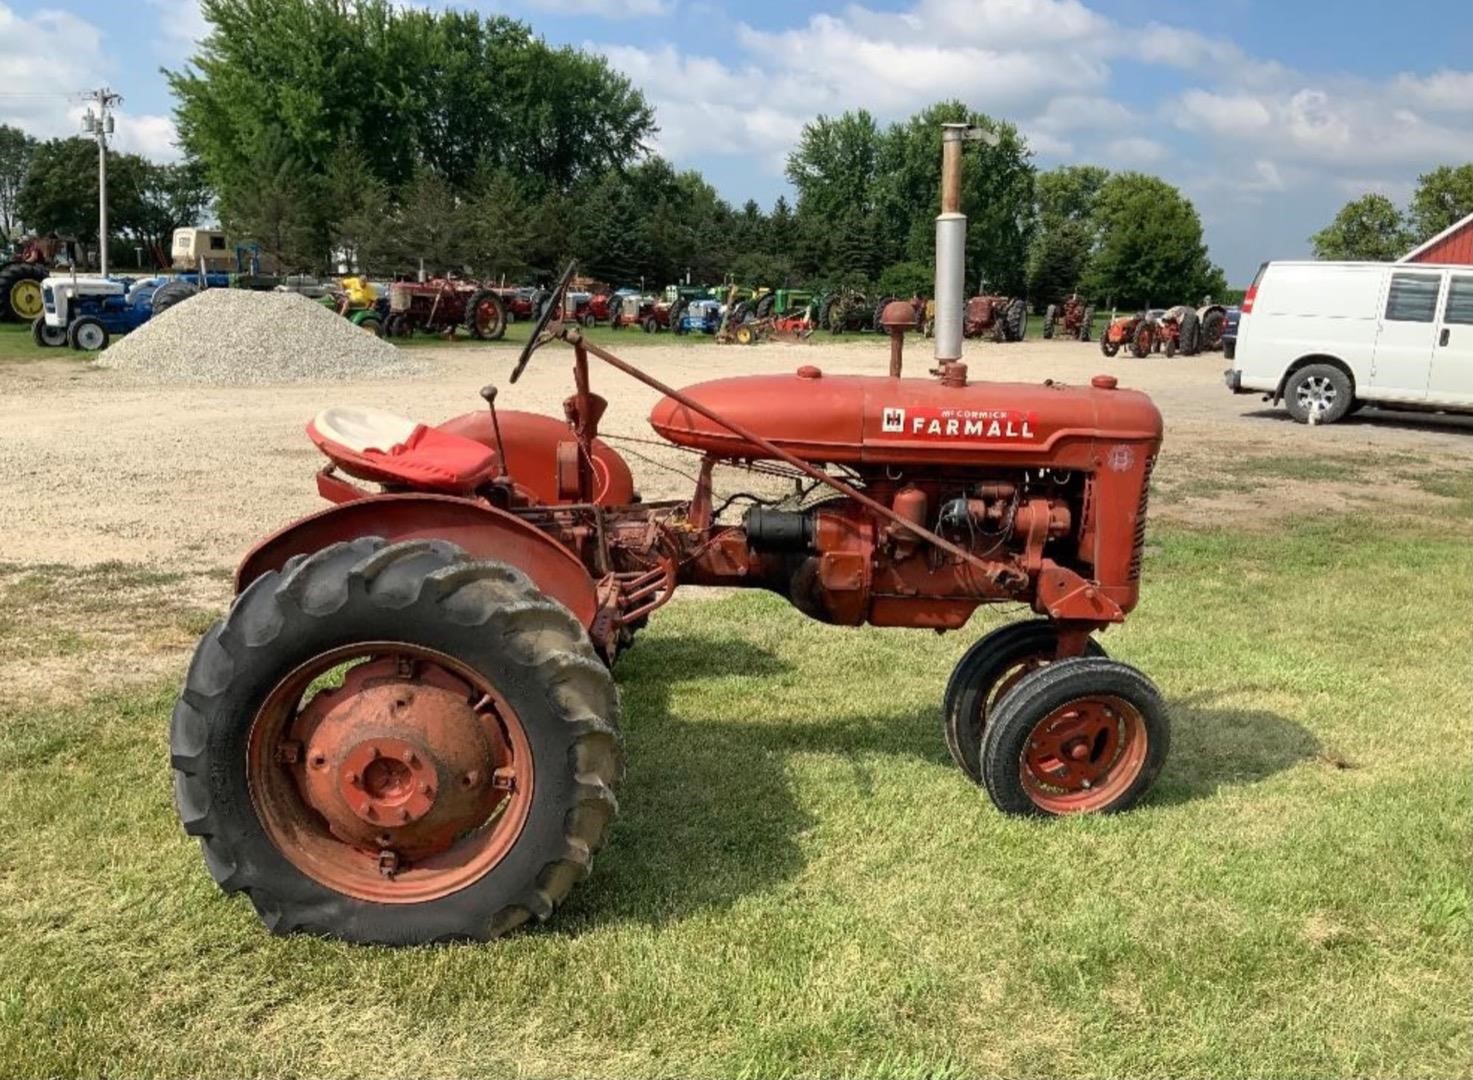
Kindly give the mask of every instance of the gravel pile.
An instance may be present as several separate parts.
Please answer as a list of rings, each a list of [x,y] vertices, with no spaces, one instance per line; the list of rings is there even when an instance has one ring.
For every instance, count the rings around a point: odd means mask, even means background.
[[[97,357],[97,365],[151,381],[236,384],[326,381],[401,377],[423,373],[429,367],[314,301],[293,293],[212,288],[173,306],[114,343]]]

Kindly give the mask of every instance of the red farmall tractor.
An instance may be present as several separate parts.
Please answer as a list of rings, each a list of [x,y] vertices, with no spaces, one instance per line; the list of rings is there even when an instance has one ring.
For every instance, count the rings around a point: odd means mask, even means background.
[[[1046,339],[1052,339],[1057,336],[1067,337],[1078,341],[1089,342],[1092,331],[1094,307],[1085,302],[1077,293],[1071,295],[1061,304],[1049,304],[1045,310],[1042,335]]]
[[[222,889],[245,892],[269,928],[391,944],[492,937],[553,914],[607,840],[623,767],[620,704],[611,669],[634,633],[686,584],[774,590],[811,618],[834,624],[957,631],[983,603],[1024,604],[1034,615],[981,637],[954,668],[937,710],[953,760],[1004,812],[1040,816],[1125,810],[1147,793],[1168,754],[1169,722],[1159,691],[1139,670],[1106,657],[1093,635],[1123,620],[1138,601],[1149,479],[1162,439],[1162,417],[1148,398],[1099,375],[1087,386],[972,382],[960,360],[964,218],[957,209],[961,125],[948,125],[938,246],[948,260],[932,377],[902,377],[902,345],[915,311],[902,301],[882,314],[892,341],[888,376],[829,375],[807,364],[791,374],[731,377],[676,390],[588,340],[580,326],[556,320],[562,297],[547,307],[509,378],[515,384],[540,345],[571,345],[572,389],[560,418],[496,409],[496,388],[481,391],[488,407],[433,426],[371,408],[326,408],[307,427],[328,460],[316,484],[331,506],[260,541],[237,569],[235,603],[199,644],[171,719],[175,805]],[[661,394],[649,418],[656,433],[698,460],[690,498],[642,502],[626,462],[598,433],[607,402],[592,390],[593,359]],[[826,492],[820,500],[741,493],[749,508],[738,518],[713,488],[717,466],[736,466]]]
[[[1003,343],[1022,341],[1026,335],[1027,319],[1027,305],[1024,299],[990,295],[973,296],[967,301],[964,319],[964,337],[975,339],[989,334],[994,342]]]
[[[491,937],[553,912],[606,841],[622,769],[619,696],[610,670],[635,631],[685,583],[771,589],[822,622],[959,630],[981,603],[1023,603],[1036,614],[982,637],[955,667],[938,710],[953,759],[1007,813],[1049,815],[1124,810],[1145,795],[1168,750],[1168,716],[1157,690],[1139,671],[1106,657],[1092,635],[1124,619],[1138,598],[1149,476],[1161,442],[1162,418],[1148,398],[1099,375],[1088,386],[971,382],[963,363],[944,363],[932,377],[899,377],[901,333],[895,334],[891,376],[828,375],[808,365],[789,375],[735,376],[676,391],[584,338],[579,326],[555,321],[551,304],[511,376],[514,383],[541,342],[572,345],[574,389],[562,419],[497,409],[495,388],[482,391],[490,408],[432,426],[373,409],[326,408],[307,428],[330,462],[316,480],[330,506],[259,542],[237,570],[235,604],[201,641],[173,716],[171,738],[177,810],[223,889],[246,892],[269,927],[391,943]],[[699,482],[688,500],[642,503],[625,460],[598,436],[605,400],[592,391],[591,357],[663,394],[649,418],[656,433],[699,458]],[[759,499],[736,521],[717,513],[713,469],[743,463],[832,493],[811,506]]]
[[[504,336],[507,320],[505,304],[497,289],[482,287],[472,282],[449,278],[436,278],[423,282],[395,282],[389,288],[389,312],[384,324],[385,335],[392,337],[407,337],[417,331],[453,335],[462,328],[473,338],[480,340],[498,340]]]

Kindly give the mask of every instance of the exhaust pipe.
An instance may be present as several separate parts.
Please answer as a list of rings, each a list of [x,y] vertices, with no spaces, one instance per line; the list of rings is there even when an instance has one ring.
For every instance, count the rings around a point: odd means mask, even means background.
[[[942,127],[941,211],[936,220],[936,245],[934,355],[938,363],[959,361],[962,357],[967,220],[961,209],[962,159],[963,142],[983,141],[992,146],[998,145],[998,136],[989,129],[962,123],[944,123]]]

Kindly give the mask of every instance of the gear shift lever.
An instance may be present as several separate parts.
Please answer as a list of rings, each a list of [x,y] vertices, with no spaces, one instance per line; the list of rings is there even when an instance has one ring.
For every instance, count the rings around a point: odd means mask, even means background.
[[[490,413],[498,458],[497,465],[499,479],[509,476],[504,447],[499,426],[495,405],[498,389],[494,384],[487,384],[480,389],[479,394],[487,403]]]

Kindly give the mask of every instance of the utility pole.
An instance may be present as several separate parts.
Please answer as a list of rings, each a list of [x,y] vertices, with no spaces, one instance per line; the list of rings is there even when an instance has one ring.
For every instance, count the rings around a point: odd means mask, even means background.
[[[87,98],[96,104],[96,112],[90,104],[83,120],[83,130],[94,137],[98,146],[99,206],[99,268],[102,276],[108,275],[108,232],[106,171],[107,165],[107,139],[114,131],[115,124],[112,110],[123,101],[122,97],[106,86],[89,93]]]

